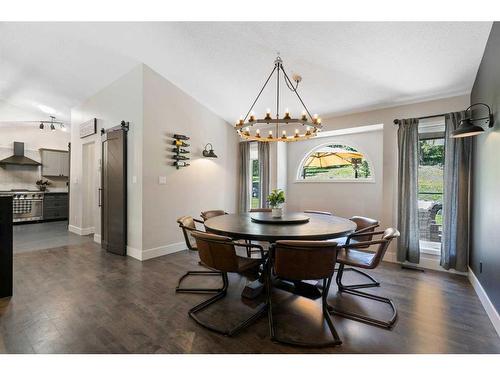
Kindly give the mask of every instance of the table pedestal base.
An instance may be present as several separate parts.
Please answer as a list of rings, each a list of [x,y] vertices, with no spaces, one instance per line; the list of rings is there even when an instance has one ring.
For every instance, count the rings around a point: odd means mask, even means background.
[[[275,278],[277,279],[273,279],[273,286],[279,289],[287,291],[296,295],[300,295],[300,296],[315,300],[321,297],[321,293],[317,286],[302,281],[294,282],[279,279]],[[245,298],[251,299],[255,299],[261,295],[264,291],[265,285],[258,280],[256,280],[246,285],[242,292],[241,296]]]

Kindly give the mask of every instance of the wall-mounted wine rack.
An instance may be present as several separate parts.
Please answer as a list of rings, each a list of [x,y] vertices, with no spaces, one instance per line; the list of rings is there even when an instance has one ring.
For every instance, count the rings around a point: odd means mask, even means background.
[[[179,134],[174,134],[173,137],[174,139],[173,144],[175,147],[171,150],[175,153],[172,157],[173,161],[174,159],[173,166],[177,169],[189,166],[190,165],[187,161],[191,159],[185,155],[190,153],[188,148],[190,145],[186,141],[191,139],[185,135]]]

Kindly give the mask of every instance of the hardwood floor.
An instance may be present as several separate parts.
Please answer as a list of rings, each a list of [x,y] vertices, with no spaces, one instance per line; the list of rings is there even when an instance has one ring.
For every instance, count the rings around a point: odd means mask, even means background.
[[[334,316],[333,321],[343,341],[343,346],[326,349],[301,349],[273,343],[269,340],[267,317],[263,318],[236,337],[228,338],[207,331],[187,317],[188,309],[208,297],[204,295],[175,294],[174,288],[180,275],[189,270],[198,269],[196,253],[182,252],[142,262],[105,253],[94,242],[14,255],[14,298],[0,300],[0,352],[9,353],[324,353],[500,353],[500,340],[466,277],[431,271],[421,272],[402,270],[395,264],[386,264],[371,273],[382,282],[382,287],[372,291],[394,299],[399,311],[399,318],[394,328],[390,331]],[[313,301],[277,290],[274,294],[275,315],[279,335],[320,337],[327,334],[327,330],[320,317],[320,300]],[[234,323],[250,314],[253,303],[243,304],[240,293],[247,279],[232,274],[228,296],[202,313],[201,317],[221,325]],[[352,308],[367,309],[381,318],[389,312],[372,301],[363,303],[336,296],[336,287],[331,287],[330,302]],[[192,278],[186,281],[186,286],[198,284],[208,279]],[[354,281],[354,273],[346,273],[345,284]],[[211,278],[208,284],[213,287],[220,282],[217,278]]]

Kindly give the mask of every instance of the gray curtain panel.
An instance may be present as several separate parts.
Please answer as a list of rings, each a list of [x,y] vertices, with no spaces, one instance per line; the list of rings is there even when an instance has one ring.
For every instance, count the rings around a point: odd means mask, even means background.
[[[448,269],[453,268],[459,271],[463,272],[467,271],[468,265],[469,233],[469,183],[471,163],[472,137],[456,138],[450,138],[451,132],[457,128],[461,119],[465,117],[465,112],[448,113],[445,117],[445,152],[444,175],[443,216],[442,244],[441,259],[440,263],[443,268]]]
[[[270,146],[268,142],[259,142],[258,145],[259,170],[260,182],[260,207],[264,208],[268,206],[267,197],[269,194],[270,169],[270,165],[269,152]]]
[[[398,197],[398,228],[401,234],[398,240],[398,250],[397,255],[398,261],[403,262],[408,261],[414,263],[419,263],[420,256],[419,239],[418,206],[418,119],[404,119],[399,121],[398,138],[398,168],[399,176],[398,180],[399,184]]]
[[[249,199],[250,195],[249,185],[250,177],[250,146],[249,142],[239,142],[239,158],[240,162],[239,169],[239,190],[238,205],[238,209],[240,213],[244,213],[249,211],[250,205]]]

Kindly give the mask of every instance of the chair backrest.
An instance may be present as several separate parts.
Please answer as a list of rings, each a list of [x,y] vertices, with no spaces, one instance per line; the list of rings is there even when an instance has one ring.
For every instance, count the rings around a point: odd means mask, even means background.
[[[272,209],[270,208],[253,208],[249,210],[250,213],[255,212],[272,212]]]
[[[304,210],[304,213],[317,214],[332,216],[333,216],[333,213],[325,211],[308,210]]]
[[[288,240],[276,241],[274,253],[274,268],[277,276],[289,280],[313,280],[329,278],[333,275],[338,251],[336,242],[326,241],[310,241]]]
[[[366,248],[371,246],[378,245],[378,247],[374,254],[374,256],[371,261],[370,268],[376,268],[382,260],[392,240],[400,236],[400,232],[393,228],[387,228],[383,233],[380,240],[374,240],[363,242],[356,243],[351,245],[347,245],[347,248],[357,249],[358,248]]]
[[[200,259],[204,264],[211,268],[224,272],[238,272],[238,261],[234,245],[231,238],[202,232],[193,232],[192,235],[196,239],[197,247]]]
[[[183,216],[179,218],[178,217],[177,222],[182,230],[184,237],[186,245],[190,250],[197,250],[195,243],[196,243],[194,237],[192,237],[192,233],[197,230],[194,220],[191,216]]]
[[[356,224],[356,232],[361,231],[364,233],[366,232],[368,234],[365,236],[360,236],[355,238],[357,242],[371,241],[374,236],[369,233],[374,232],[375,228],[377,228],[379,224],[378,220],[360,216],[354,216],[349,219]]]
[[[210,211],[205,211],[201,212],[201,216],[204,221],[205,221],[213,217],[219,216],[227,214],[224,210],[208,210]]]

